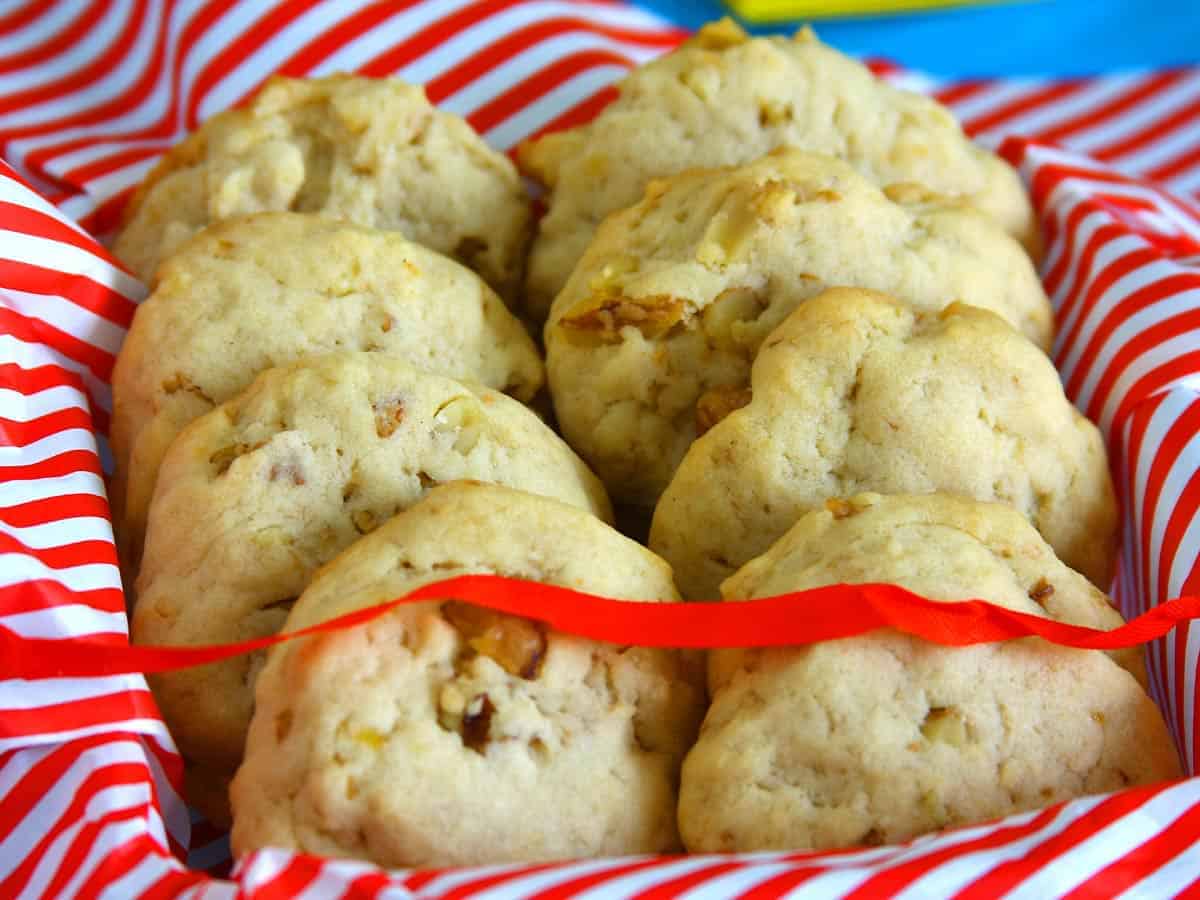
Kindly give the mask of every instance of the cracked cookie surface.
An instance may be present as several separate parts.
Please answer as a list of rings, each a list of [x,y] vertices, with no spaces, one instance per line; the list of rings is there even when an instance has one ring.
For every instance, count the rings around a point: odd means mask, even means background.
[[[1085,795],[1180,777],[1179,761],[1161,714],[1134,677],[1143,673],[1140,652],[1124,657],[1133,674],[1099,651],[1070,650],[1032,639],[960,648],[941,647],[891,631],[786,650],[716,651],[710,655],[709,680],[713,701],[696,744],[684,762],[679,823],[685,844],[693,852],[817,849],[896,843],[938,829],[979,822]],[[1060,563],[1021,516],[1006,507],[940,495],[898,496],[862,495],[806,515],[764,555],[747,564],[722,587],[728,602],[841,583],[891,582],[938,601],[981,598],[1009,609],[1091,627],[1113,628],[1122,622],[1103,595]]]
[[[875,78],[866,67],[818,41],[807,29],[794,36],[752,38],[728,20],[705,27],[677,50],[639,68],[618,84],[619,96],[589,124],[544,136],[519,147],[520,163],[552,191],[531,253],[525,298],[532,314],[543,318],[605,216],[639,201],[650,179],[691,169],[745,163],[783,145],[840,157],[874,183],[882,186],[921,184],[938,195],[963,199],[994,218],[1003,228],[1032,249],[1038,241],[1031,204],[1015,171],[1004,161],[970,142],[948,110],[928,97],[895,88]]]
[[[115,471],[110,493],[122,564],[129,575],[135,574],[158,468],[170,442],[191,421],[240,392],[262,370],[306,357],[344,350],[373,350],[398,356],[432,372],[471,380],[529,401],[543,382],[543,368],[532,339],[495,293],[469,269],[394,232],[362,227],[306,213],[261,213],[215,224],[190,240],[162,266],[153,294],[138,309],[113,371],[114,408],[111,435]]]
[[[1064,562],[1104,588],[1111,584],[1118,522],[1115,498],[1101,434],[1065,398],[1057,372],[1044,354],[992,313],[957,303],[936,314],[922,314],[880,293],[834,288],[798,307],[765,341],[753,366],[751,402],[726,416],[692,444],[656,508],[648,544],[673,565],[680,590],[688,599],[714,599],[722,580],[770,546],[802,514],[831,498],[860,492],[911,493],[940,491],[1010,504],[1029,518]]]
[[[442,482],[463,479],[497,482],[557,499],[608,520],[612,514],[602,486],[567,446],[532,412],[507,396],[476,385],[418,371],[404,361],[378,353],[331,354],[263,372],[245,392],[195,421],[179,435],[166,455],[152,506],[131,631],[138,643],[195,645],[229,642],[276,633],[316,568]],[[150,678],[157,701],[184,755],[193,763],[229,770],[238,763],[252,707],[253,683],[262,660],[261,654]]]
[[[740,167],[687,173],[652,183],[640,203],[607,219],[555,302],[545,330],[548,374],[558,419],[569,442],[587,459],[618,500],[641,506],[654,505],[692,440],[711,420],[713,392],[724,393],[722,407],[747,385],[751,363],[763,340],[794,308],[833,285],[885,291],[921,311],[937,311],[958,300],[995,312],[1044,348],[1050,345],[1053,325],[1050,306],[1032,264],[1017,244],[984,216],[962,206],[932,199],[915,188],[888,196],[845,163],[828,156],[785,150]]]
[[[316,79],[273,78],[245,105],[213,116],[164,156],[129,203],[113,252],[146,282],[151,283],[156,267],[193,233],[213,221],[264,211],[314,212],[382,229],[395,230],[428,247],[457,258],[476,271],[503,296],[510,298],[519,281],[530,224],[529,200],[514,166],[504,155],[492,150],[462,118],[436,110],[427,100],[423,88],[397,80],[337,75]]]
[[[693,653],[605,645],[559,633],[537,623],[448,600],[397,608],[362,627],[292,643],[273,650],[261,676],[245,759],[233,783],[233,848],[237,856],[266,845],[369,860],[384,866],[445,866],[678,851],[675,808],[679,766],[704,711],[703,666]],[[460,483],[440,487],[324,567],[297,602],[286,624],[291,630],[400,596],[424,584],[468,573],[491,573],[564,586],[610,597],[669,602],[678,599],[666,563],[596,519],[563,504],[497,486]]]

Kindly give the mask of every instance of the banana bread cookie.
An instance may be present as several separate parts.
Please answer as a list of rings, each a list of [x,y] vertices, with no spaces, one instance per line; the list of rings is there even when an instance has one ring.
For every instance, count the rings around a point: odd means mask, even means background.
[[[730,413],[692,445],[656,508],[649,545],[672,564],[681,593],[689,599],[715,599],[721,582],[750,559],[762,553],[806,511],[833,497],[868,491],[887,493],[943,492],[1008,503],[1027,516],[1063,561],[1105,589],[1111,584],[1118,523],[1114,493],[1101,434],[1067,400],[1051,360],[992,313],[957,303],[936,314],[921,313],[880,293],[835,288],[799,306],[766,340],[753,366],[753,396],[749,404]]]
[[[233,784],[233,847],[237,856],[268,845],[336,857],[358,857],[387,867],[448,866],[679,851],[675,815],[679,767],[704,711],[703,668],[698,654],[601,644],[556,632],[536,622],[475,607],[447,598],[445,602],[403,606],[366,625],[274,648],[260,677],[245,758]],[[615,597],[667,602],[677,600],[669,566],[587,513],[547,499],[492,485],[458,483],[440,487],[326,565],[296,603],[285,627],[291,630],[403,595],[424,584],[467,573],[494,573]]]

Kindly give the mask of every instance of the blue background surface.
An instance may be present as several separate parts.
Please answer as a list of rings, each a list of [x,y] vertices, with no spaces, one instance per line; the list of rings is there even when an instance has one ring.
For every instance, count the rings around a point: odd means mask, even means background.
[[[1079,75],[1140,68],[1157,68],[1200,63],[1200,0],[1026,0],[986,6],[868,18],[818,20],[813,23],[822,39],[844,51],[859,56],[882,57],[936,75]],[[718,0],[636,0],[640,4],[690,28],[728,12]]]

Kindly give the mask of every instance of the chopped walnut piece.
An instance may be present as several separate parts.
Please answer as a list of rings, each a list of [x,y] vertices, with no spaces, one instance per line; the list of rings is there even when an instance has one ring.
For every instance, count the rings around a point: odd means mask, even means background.
[[[702,435],[734,411],[747,405],[752,400],[752,391],[748,388],[724,386],[711,389],[702,394],[697,401],[695,418],[698,435]]]
[[[831,498],[826,500],[824,506],[836,519],[842,519],[853,515],[858,511],[852,503],[840,498]]]
[[[277,462],[272,465],[268,473],[268,480],[274,482],[285,478],[290,480],[293,485],[300,486],[306,484],[306,479],[298,464],[294,462]]]
[[[654,339],[666,333],[683,319],[685,308],[684,301],[674,297],[663,295],[633,298],[618,296],[589,300],[584,310],[565,316],[561,321],[562,327],[581,332],[586,332],[607,341],[618,340],[622,327],[635,326],[647,339]]]
[[[209,462],[217,466],[217,475],[225,474],[236,459],[248,453],[265,446],[265,440],[252,444],[240,442],[219,449],[210,456]]]
[[[912,182],[897,182],[884,187],[883,192],[888,199],[895,203],[904,204],[932,203],[940,201],[945,202],[946,198],[929,189],[926,185]]]
[[[376,516],[369,510],[361,509],[354,511],[351,515],[351,519],[352,523],[359,534],[366,534],[373,530],[377,524]]]
[[[470,749],[482,754],[489,738],[490,724],[495,708],[487,693],[482,693],[473,698],[467,706],[463,714],[461,732],[464,745]]]
[[[388,400],[379,401],[372,404],[374,415],[376,432],[379,437],[386,438],[393,434],[404,420],[405,414],[405,404],[400,398],[393,398]]]
[[[216,406],[215,402],[187,375],[177,371],[163,381],[160,386],[163,391],[168,394],[174,394],[182,390],[199,398],[211,406]]]
[[[1045,601],[1055,593],[1054,586],[1042,578],[1031,588],[1028,595],[1030,599],[1037,603],[1041,606],[1045,606]]]
[[[534,621],[497,612],[457,601],[449,601],[442,606],[443,617],[462,634],[468,646],[476,653],[490,657],[510,674],[526,679],[536,677],[546,650],[546,637],[542,626]]]

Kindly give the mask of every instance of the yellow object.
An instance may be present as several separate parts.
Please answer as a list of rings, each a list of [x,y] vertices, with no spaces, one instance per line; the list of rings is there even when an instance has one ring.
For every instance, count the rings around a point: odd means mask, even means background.
[[[991,0],[730,0],[725,4],[740,17],[750,22],[762,22],[804,18],[828,18],[844,16],[861,16],[915,11],[969,5],[978,5]]]

